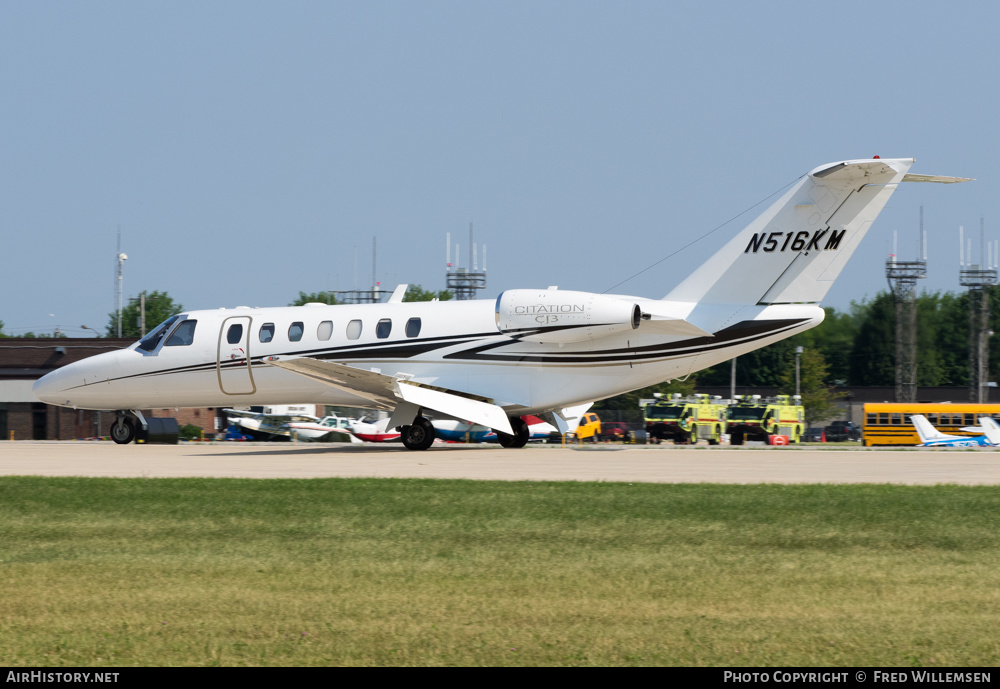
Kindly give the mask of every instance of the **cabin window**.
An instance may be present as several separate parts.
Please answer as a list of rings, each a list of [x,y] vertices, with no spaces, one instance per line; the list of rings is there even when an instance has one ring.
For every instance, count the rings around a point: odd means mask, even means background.
[[[870,426],[870,425],[874,425],[877,423],[876,418],[876,413],[868,413],[866,416],[866,424]]]
[[[406,337],[413,338],[419,335],[421,327],[421,318],[411,318],[406,322],[405,331]]]
[[[259,333],[259,339],[261,343],[267,343],[272,341],[275,333],[275,327],[274,323],[266,323],[261,326]]]
[[[292,342],[297,342],[301,340],[304,332],[304,326],[303,322],[294,322],[289,326],[288,333],[288,339]]]
[[[243,325],[238,323],[237,323],[230,326],[227,333],[227,342],[230,344],[237,344],[241,341],[243,333]]]
[[[928,421],[933,425],[937,425],[939,422],[939,415],[935,413],[931,413],[927,415]]]
[[[878,413],[878,425],[888,425],[888,413]]]
[[[392,323],[391,319],[382,319],[378,321],[376,328],[376,336],[380,339],[385,339],[389,337],[392,327]]]
[[[193,344],[193,338],[197,320],[185,320],[180,323],[165,343],[165,346],[187,346]]]
[[[332,321],[322,321],[317,328],[317,339],[321,341],[329,341],[333,332],[333,325]]]
[[[357,340],[361,336],[362,330],[362,320],[353,320],[348,323],[346,333],[348,340]]]
[[[891,425],[901,425],[901,413],[891,413]]]
[[[975,415],[973,414],[964,414],[964,425],[971,426],[976,424]]]

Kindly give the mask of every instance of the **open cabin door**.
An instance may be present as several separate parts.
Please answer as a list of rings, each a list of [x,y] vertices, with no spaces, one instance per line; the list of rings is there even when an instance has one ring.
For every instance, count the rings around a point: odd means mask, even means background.
[[[251,366],[251,354],[249,350],[251,317],[247,316],[235,316],[224,319],[220,330],[217,353],[217,369],[220,388],[223,393],[231,395],[249,395],[256,392]]]

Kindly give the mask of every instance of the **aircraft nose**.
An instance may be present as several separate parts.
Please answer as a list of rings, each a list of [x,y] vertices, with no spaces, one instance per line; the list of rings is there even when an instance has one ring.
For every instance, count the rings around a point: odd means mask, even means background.
[[[106,405],[122,403],[120,391],[109,385],[100,385],[109,382],[115,376],[118,352],[108,352],[68,364],[48,373],[34,383],[33,394],[41,401],[58,406],[89,409],[113,408]],[[112,394],[112,399],[108,399],[108,394]]]
[[[34,383],[32,391],[36,398],[45,403],[60,406],[72,406],[71,402],[67,397],[67,370],[73,364],[48,373]]]

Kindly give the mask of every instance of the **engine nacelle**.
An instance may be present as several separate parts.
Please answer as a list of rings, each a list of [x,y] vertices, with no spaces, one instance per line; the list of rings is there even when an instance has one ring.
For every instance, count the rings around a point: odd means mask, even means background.
[[[496,323],[500,332],[515,338],[532,342],[560,344],[588,341],[620,332],[632,331],[638,327],[642,318],[642,312],[637,304],[612,297],[593,293],[558,290],[538,290],[522,289],[504,291],[498,297],[496,303]]]

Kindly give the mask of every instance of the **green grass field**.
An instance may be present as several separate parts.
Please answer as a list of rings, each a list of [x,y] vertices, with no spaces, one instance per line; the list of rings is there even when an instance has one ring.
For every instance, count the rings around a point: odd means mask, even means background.
[[[1000,659],[1000,487],[688,485],[389,480],[72,479],[0,478],[0,665],[714,665],[995,665]]]

